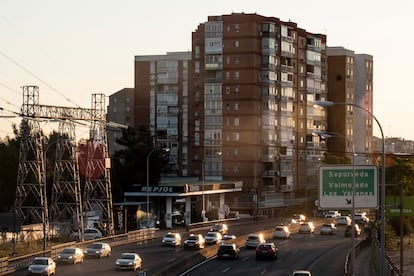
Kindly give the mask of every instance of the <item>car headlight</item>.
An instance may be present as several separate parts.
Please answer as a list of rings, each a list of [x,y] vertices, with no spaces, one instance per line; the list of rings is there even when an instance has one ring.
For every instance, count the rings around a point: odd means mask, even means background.
[[[131,262],[128,262],[128,265],[133,265],[133,264],[132,260]]]
[[[121,264],[120,263],[117,259],[116,264],[117,265]]]
[[[71,259],[74,257],[72,256],[67,257],[70,259]]]

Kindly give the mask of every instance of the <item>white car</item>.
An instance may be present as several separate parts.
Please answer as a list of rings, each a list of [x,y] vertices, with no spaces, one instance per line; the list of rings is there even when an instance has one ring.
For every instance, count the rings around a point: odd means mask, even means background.
[[[36,257],[29,266],[28,269],[28,275],[45,275],[49,276],[51,275],[55,275],[56,271],[56,264],[51,257]]]
[[[312,222],[303,222],[299,227],[299,233],[304,233],[313,234],[315,229],[315,227]]]
[[[131,270],[131,269],[135,271],[142,268],[142,260],[140,256],[136,253],[122,253],[117,259],[115,263],[116,267],[116,269],[127,270]]]
[[[248,248],[257,248],[261,243],[265,243],[266,241],[264,238],[263,234],[259,234],[253,233],[254,234],[249,234],[247,238],[245,247]]]
[[[91,240],[95,239],[102,238],[103,235],[102,235],[101,231],[95,228],[85,228],[84,231],[84,240]],[[73,232],[70,234],[70,238],[73,240],[80,240],[79,237],[79,233],[77,232]]]
[[[181,236],[179,233],[169,232],[163,237],[162,241],[162,245],[165,246],[180,246],[181,244]]]
[[[273,236],[275,238],[283,238],[287,239],[290,238],[290,232],[288,227],[286,226],[276,226],[274,231]]]
[[[337,225],[339,226],[344,225],[350,225],[351,223],[351,218],[348,216],[342,216],[338,218],[337,217],[336,224]]]
[[[312,276],[310,271],[306,270],[297,270],[293,271],[290,275],[291,276]]]
[[[208,232],[204,237],[205,243],[208,244],[215,244],[220,243],[220,242],[222,239],[222,235],[218,232]]]
[[[339,211],[335,210],[331,210],[329,211],[325,214],[326,219],[327,218],[338,218],[342,215],[341,214]]]
[[[332,235],[336,234],[336,227],[333,223],[329,223],[327,224],[323,224],[320,230],[320,234],[323,235]]]

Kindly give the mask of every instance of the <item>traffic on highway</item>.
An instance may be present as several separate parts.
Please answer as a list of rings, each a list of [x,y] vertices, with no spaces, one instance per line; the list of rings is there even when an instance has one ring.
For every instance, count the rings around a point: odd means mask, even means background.
[[[291,275],[295,271],[307,271],[313,275],[343,275],[346,256],[351,246],[351,239],[345,235],[346,226],[337,226],[334,232],[328,235],[321,231],[322,226],[331,223],[336,223],[334,218],[319,218],[312,221],[296,221],[285,224],[285,220],[272,220],[254,221],[250,220],[224,223],[187,230],[183,228],[164,230],[159,230],[153,240],[116,246],[100,242],[81,250],[85,253],[81,256],[65,256],[64,261],[56,260],[56,267],[52,270],[57,275],[113,275],[117,273],[124,275],[137,275],[137,270],[142,275],[158,275],[165,273],[164,275],[238,275],[245,273],[252,275]],[[255,235],[262,236],[264,240],[259,240],[257,245],[246,247],[250,237]],[[311,222],[314,227],[313,231],[299,231],[302,224]],[[16,272],[10,275],[28,275],[27,268]],[[192,246],[186,244],[196,236],[199,243]],[[281,226],[283,230],[288,230],[289,234],[279,235],[276,230],[280,230]],[[224,243],[232,246],[222,247],[218,259],[217,254]],[[356,238],[363,239],[363,235]],[[32,271],[31,275],[38,274]],[[49,275],[49,272],[43,274]]]

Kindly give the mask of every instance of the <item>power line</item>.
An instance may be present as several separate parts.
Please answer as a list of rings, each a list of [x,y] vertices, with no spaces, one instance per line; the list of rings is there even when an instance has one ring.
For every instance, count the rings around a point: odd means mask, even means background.
[[[26,68],[22,65],[10,57],[0,50],[0,54],[18,67],[25,72],[36,79],[55,92],[61,96],[66,100],[74,104],[78,107],[80,107],[80,105],[79,105],[70,99],[68,98],[62,93],[55,88],[44,81],[39,77]]]

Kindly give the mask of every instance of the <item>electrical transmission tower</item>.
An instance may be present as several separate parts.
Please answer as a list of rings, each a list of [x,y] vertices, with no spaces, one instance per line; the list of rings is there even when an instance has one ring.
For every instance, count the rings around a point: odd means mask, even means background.
[[[23,119],[21,123],[21,136],[19,160],[17,179],[17,184],[15,204],[15,211],[20,217],[23,224],[31,224],[47,222],[48,218],[48,213],[46,191],[46,182],[43,151],[43,146],[40,126],[39,122],[35,117],[37,110],[39,95],[39,88],[36,86],[23,86],[23,102],[21,112]],[[30,121],[28,117],[34,117]]]
[[[82,237],[84,223],[83,220],[81,189],[79,173],[79,169],[75,139],[75,126],[73,122],[68,120],[66,121],[61,121],[59,124],[58,132],[61,138],[56,141],[56,149],[52,191],[51,212],[52,222],[72,220],[74,219],[78,222],[77,229],[79,237]]]
[[[113,234],[114,230],[112,206],[112,197],[110,181],[110,162],[107,144],[106,117],[106,108],[104,95],[100,94],[92,94],[92,107],[94,120],[92,122],[90,137],[87,146],[87,170],[85,190],[84,189],[85,206],[87,210],[103,210],[103,229],[109,234]]]
[[[60,119],[59,133],[69,138],[56,141],[56,159],[54,169],[54,182],[52,187],[53,191],[51,209],[53,219],[76,218],[78,230],[83,228],[84,205],[86,210],[98,210],[102,212],[102,220],[106,226],[105,230],[109,234],[113,234],[112,196],[109,169],[109,160],[106,129],[105,98],[103,94],[94,94],[92,100],[92,109],[39,105],[39,88],[35,86],[23,86],[23,103],[21,111],[22,120],[21,129],[21,139],[16,194],[15,211],[21,218],[23,225],[33,223],[47,223],[49,218],[46,191],[45,162],[45,150],[43,149],[42,136],[39,119]],[[78,120],[92,122],[90,139],[88,143],[86,174],[86,183],[84,189],[84,197],[82,197],[79,175],[79,167],[77,157],[77,148],[74,142],[75,134],[73,122]]]

